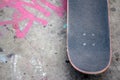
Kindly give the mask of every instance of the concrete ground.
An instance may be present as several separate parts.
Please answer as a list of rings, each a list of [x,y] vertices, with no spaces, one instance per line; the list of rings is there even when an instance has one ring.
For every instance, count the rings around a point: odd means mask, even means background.
[[[120,70],[120,0],[110,0],[110,21],[111,39],[112,51],[113,55],[112,59],[112,63],[110,67],[105,73],[98,75],[86,75],[76,71],[70,64],[68,58],[66,54],[67,53],[66,48],[66,26],[65,28],[66,20],[66,13],[63,17],[59,17],[55,12],[51,10],[52,15],[49,17],[44,17],[43,15],[39,15],[39,17],[42,17],[49,21],[48,22],[47,26],[43,26],[42,24],[34,23],[34,24],[24,38],[16,38],[15,35],[15,31],[12,26],[11,24],[2,26],[0,26],[0,80],[120,80],[120,74],[119,76]],[[11,15],[14,11],[12,9],[7,7],[8,8],[0,9],[0,21],[6,20],[7,19],[11,19]],[[60,5],[59,0],[52,0],[49,2],[51,2],[56,5]],[[25,25],[25,21],[19,25],[21,26]]]

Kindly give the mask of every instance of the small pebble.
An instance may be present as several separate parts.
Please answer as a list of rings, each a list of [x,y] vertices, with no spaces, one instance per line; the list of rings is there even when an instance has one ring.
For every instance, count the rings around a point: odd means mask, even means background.
[[[112,7],[114,8],[111,8],[111,11],[116,11],[116,8]]]
[[[69,60],[64,61],[67,63],[69,63]]]

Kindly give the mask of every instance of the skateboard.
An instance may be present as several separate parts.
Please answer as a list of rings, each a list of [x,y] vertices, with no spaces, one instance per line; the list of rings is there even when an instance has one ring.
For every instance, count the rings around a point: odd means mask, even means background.
[[[110,37],[109,22],[109,18],[108,4],[108,0],[68,0],[68,5],[67,7],[68,11],[67,20],[68,25],[67,32],[67,45],[68,57],[70,62],[75,69],[83,73],[88,74],[99,74],[107,70],[110,64],[111,60],[111,56],[110,41]]]

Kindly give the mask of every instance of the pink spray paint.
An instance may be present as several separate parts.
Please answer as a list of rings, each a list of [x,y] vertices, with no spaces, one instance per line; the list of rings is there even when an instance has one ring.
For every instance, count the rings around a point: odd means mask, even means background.
[[[46,0],[41,0],[42,3],[50,8],[55,11],[58,15],[58,16],[62,17],[67,8],[67,0],[61,0],[62,4],[62,6],[56,6],[52,4]]]
[[[44,8],[38,4],[36,0],[32,0],[32,3],[29,3],[22,0],[2,0],[0,4],[0,9],[5,8],[3,7],[8,6],[15,9],[16,10],[12,16],[13,16],[12,20],[0,22],[0,25],[12,24],[14,29],[15,29],[16,35],[16,37],[20,38],[24,38],[32,26],[34,21],[41,23],[43,25],[47,25],[48,22],[45,20],[41,18],[38,18],[33,14],[26,10],[23,6],[27,6],[35,9],[44,14],[44,16],[49,17],[51,13]],[[46,0],[41,0],[42,3],[50,8],[58,14],[58,16],[62,17],[64,12],[66,11],[66,4],[67,0],[62,0],[62,4],[64,5],[60,6],[56,6],[52,4]],[[27,19],[28,21],[28,22],[24,29],[21,31],[19,27],[19,23],[23,20],[24,20]]]

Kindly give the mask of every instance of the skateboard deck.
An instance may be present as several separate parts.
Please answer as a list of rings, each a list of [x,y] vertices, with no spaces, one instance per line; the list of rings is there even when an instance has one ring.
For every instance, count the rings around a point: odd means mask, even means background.
[[[70,62],[75,69],[83,73],[88,74],[98,74],[103,72],[109,67],[111,59],[110,42],[109,20],[108,15],[108,1],[106,0],[68,0],[68,13],[67,17],[68,17],[67,23],[68,21],[67,36],[67,45],[68,55]]]

